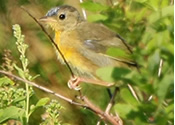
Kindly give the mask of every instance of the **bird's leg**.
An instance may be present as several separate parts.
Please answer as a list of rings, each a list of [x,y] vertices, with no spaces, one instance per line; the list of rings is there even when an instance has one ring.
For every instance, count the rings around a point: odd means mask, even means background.
[[[108,87],[112,86],[114,84],[112,83],[111,83],[103,81],[91,79],[83,78],[75,76],[74,77],[70,77],[72,78],[68,81],[68,86],[70,89],[79,90],[81,89],[79,85],[81,82],[89,83],[103,86]]]

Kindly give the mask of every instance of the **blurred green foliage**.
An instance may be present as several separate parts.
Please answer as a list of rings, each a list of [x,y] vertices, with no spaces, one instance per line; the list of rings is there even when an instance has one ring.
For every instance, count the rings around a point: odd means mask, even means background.
[[[116,32],[120,34],[129,44],[133,46],[133,57],[138,63],[140,67],[141,73],[134,71],[128,71],[128,69],[112,68],[107,68],[99,69],[97,73],[101,78],[105,80],[116,81],[122,81],[126,84],[122,87],[119,95],[120,99],[117,100],[117,103],[114,107],[113,111],[119,113],[123,119],[125,124],[134,125],[143,124],[162,125],[173,124],[174,122],[173,101],[174,103],[174,71],[173,73],[174,65],[174,35],[174,20],[173,22],[174,14],[174,5],[170,5],[170,1],[154,0],[155,1],[147,0],[126,0],[115,3],[117,4],[112,7],[94,4],[94,5],[92,1],[84,2],[82,5],[84,8],[95,13],[93,16],[93,14],[87,19],[90,21],[94,21],[102,23],[106,25]],[[126,87],[127,82],[131,84],[139,98],[139,102],[138,103],[131,93]],[[118,55],[118,50],[113,50],[111,47],[108,51],[111,56],[118,56],[122,55],[127,56],[126,54],[121,52]],[[158,75],[161,60],[163,61],[163,65],[161,68],[161,73],[159,77]],[[95,6],[100,7],[99,11],[96,9],[92,9],[93,6]],[[98,18],[95,14],[99,14],[102,15]],[[151,100],[149,100],[149,96],[153,96]],[[107,71],[109,75],[104,75]],[[95,16],[95,20],[91,18]]]
[[[116,103],[112,110],[113,113],[117,112],[126,125],[170,125],[174,124],[174,70],[174,6],[173,2],[169,0],[114,0],[113,6],[110,6],[105,3],[96,3],[91,0],[87,0],[81,5],[88,13],[88,20],[92,22],[103,23],[114,31],[119,34],[131,45],[134,53],[131,57],[139,63],[141,74],[136,70],[131,71],[127,69],[120,68],[108,67],[101,69],[97,72],[103,79],[112,81],[123,82],[119,93],[116,98]],[[19,6],[26,5],[29,11],[36,17],[41,18],[50,8],[62,4],[66,1],[59,1],[55,0],[51,1],[47,0],[27,0],[9,1],[2,0],[0,6],[0,13],[1,17],[0,28],[0,58],[4,55],[4,49],[10,49],[12,52],[12,56],[18,65],[20,62],[15,46],[15,40],[12,34],[11,27],[14,23],[20,24],[25,35],[25,40],[29,46],[27,53],[27,56],[30,62],[29,68],[32,75],[40,74],[36,81],[54,90],[73,98],[76,93],[69,90],[66,85],[69,78],[69,72],[56,59],[55,52],[42,31],[27,14],[20,9]],[[83,125],[96,124],[98,120],[97,116],[85,109],[78,109],[75,107],[59,100],[66,109],[60,114],[62,119],[61,121],[76,125],[83,124]],[[82,89],[83,93],[89,97],[93,102],[104,110],[109,101],[105,88],[97,86],[83,85]],[[32,113],[30,120],[30,124],[38,124],[41,120],[42,111]],[[36,97],[31,98],[31,100],[36,106],[39,99],[44,96],[48,96],[51,98],[55,98],[38,90],[36,90]],[[118,56],[125,56],[128,58],[127,54],[122,52],[119,54],[115,54],[121,50],[113,50],[112,48],[107,51],[107,55]],[[18,108],[11,106],[14,111],[9,117],[9,108],[3,108],[9,118],[16,115],[16,111],[19,112]],[[136,100],[127,86],[128,83],[132,85],[140,101]],[[10,83],[10,87],[15,83],[6,77],[1,77],[0,82],[5,84]],[[161,60],[163,61],[160,76],[158,74]],[[67,4],[71,5],[76,1],[71,1]],[[0,59],[0,60],[1,65],[4,60]],[[0,85],[1,89],[4,89],[1,83]],[[109,75],[104,75],[104,73],[108,72]]]

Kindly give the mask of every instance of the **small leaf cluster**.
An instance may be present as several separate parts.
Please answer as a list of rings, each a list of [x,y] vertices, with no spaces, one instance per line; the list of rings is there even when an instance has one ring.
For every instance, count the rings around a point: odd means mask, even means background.
[[[58,118],[59,118],[60,114],[60,110],[64,108],[59,104],[57,100],[53,100],[47,105],[45,105],[46,113],[45,112],[45,117],[43,117],[44,121],[41,125],[61,125],[61,123]]]

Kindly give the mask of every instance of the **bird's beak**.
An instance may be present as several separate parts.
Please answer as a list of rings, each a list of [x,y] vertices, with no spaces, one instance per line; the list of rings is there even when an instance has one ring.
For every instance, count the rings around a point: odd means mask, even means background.
[[[38,20],[41,22],[47,23],[52,22],[57,22],[55,21],[57,20],[52,17],[51,17],[46,16],[42,17]]]

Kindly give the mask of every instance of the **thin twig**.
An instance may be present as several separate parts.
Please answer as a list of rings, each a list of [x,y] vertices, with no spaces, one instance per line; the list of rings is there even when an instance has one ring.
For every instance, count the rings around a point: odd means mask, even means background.
[[[106,108],[105,113],[109,114],[110,110],[115,103],[115,99],[116,95],[119,90],[119,89],[120,88],[116,87],[112,96],[112,97],[109,102]]]
[[[33,15],[22,6],[21,7],[22,9],[36,22],[41,28],[43,32],[47,35],[50,40],[51,44],[52,42],[53,44],[56,48],[64,61],[64,62],[68,68],[73,78],[74,76],[74,74],[70,66],[65,58],[63,54],[57,45],[52,38],[47,32],[45,29]]]
[[[158,77],[160,77],[162,69],[163,63],[163,59],[160,59],[160,62],[158,72]]]
[[[117,86],[114,91],[113,95],[111,95],[111,98],[106,108],[105,113],[108,114],[109,114],[110,110],[113,106],[115,103],[115,97],[117,93],[119,90],[119,88]],[[101,121],[99,121],[98,120],[97,125],[100,125]]]
[[[85,9],[83,7],[82,10],[83,16],[85,20],[87,19],[87,15]],[[80,0],[80,3],[83,3],[83,0]]]
[[[127,43],[125,39],[118,34],[116,34],[116,37],[118,37],[124,45],[125,45],[127,49],[130,53],[131,54],[133,54],[133,52],[131,48]],[[141,73],[140,68],[137,62],[134,60],[135,66],[136,67],[138,72]]]
[[[127,84],[128,87],[135,99],[139,102],[140,102],[138,97],[135,91],[131,85],[129,84]]]

